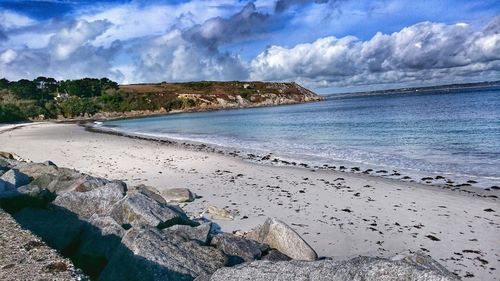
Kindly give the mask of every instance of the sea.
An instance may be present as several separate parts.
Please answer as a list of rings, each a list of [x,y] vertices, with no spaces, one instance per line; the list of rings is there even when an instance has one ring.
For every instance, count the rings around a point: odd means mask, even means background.
[[[412,181],[423,182],[422,178],[441,176],[451,180],[456,184],[469,182],[472,186],[483,188],[500,185],[500,90],[488,90],[474,91],[412,93],[363,96],[330,96],[324,101],[302,104],[175,114],[144,118],[107,121],[99,126],[119,132],[144,136],[205,143],[214,146],[263,155],[270,153],[279,158],[315,166],[332,166],[359,167],[360,171],[373,170],[370,174],[387,177],[400,178],[408,175]],[[434,179],[431,184],[440,184]],[[379,173],[375,171],[388,171]]]

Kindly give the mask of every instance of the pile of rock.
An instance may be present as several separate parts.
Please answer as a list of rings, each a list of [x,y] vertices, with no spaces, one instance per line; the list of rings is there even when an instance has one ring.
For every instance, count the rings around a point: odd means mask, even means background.
[[[269,219],[261,226],[241,237],[232,234],[216,232],[211,222],[199,219],[190,219],[176,203],[194,200],[195,196],[188,189],[177,189],[160,192],[154,188],[145,186],[129,187],[123,182],[94,177],[69,169],[61,168],[50,162],[42,163],[29,163],[0,156],[0,207],[8,211],[20,225],[39,236],[50,246],[69,258],[91,278],[97,280],[197,280],[310,280],[351,280],[376,278],[380,280],[396,280],[419,277],[413,280],[453,280],[453,276],[431,260],[420,258],[409,261],[397,261],[369,258],[359,258],[339,264],[330,260],[317,260],[317,254],[296,232],[283,222],[276,219]],[[210,213],[215,214],[217,210],[213,207]]]

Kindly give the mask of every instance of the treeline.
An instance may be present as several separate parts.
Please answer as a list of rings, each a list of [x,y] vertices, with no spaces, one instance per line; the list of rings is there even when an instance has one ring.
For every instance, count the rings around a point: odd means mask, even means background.
[[[166,110],[181,109],[196,106],[198,102],[194,100],[172,96],[155,101],[150,95],[138,93],[121,92],[118,84],[107,78],[89,78],[59,81],[49,77],[39,77],[33,80],[24,79],[17,81],[9,81],[5,79],[0,79],[0,122],[11,122],[40,119],[71,118],[85,116],[91,116],[99,112],[125,112],[135,110],[157,110],[164,107]]]
[[[93,98],[101,96],[110,91],[116,91],[119,89],[117,83],[107,78],[96,79],[94,78],[87,78],[76,80],[71,80],[57,81],[56,79],[48,77],[39,77],[33,80],[22,79],[17,81],[10,81],[4,78],[0,80],[0,122],[10,122],[21,121],[31,119],[38,119],[57,118],[58,116],[73,117],[88,114],[94,114],[99,110],[97,105],[94,103]]]

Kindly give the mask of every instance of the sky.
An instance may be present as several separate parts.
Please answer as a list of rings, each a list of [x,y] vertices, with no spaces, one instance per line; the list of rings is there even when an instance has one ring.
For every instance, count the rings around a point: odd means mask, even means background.
[[[10,80],[31,79],[41,76],[53,77],[59,80],[89,77],[107,77],[120,83],[173,82],[208,80],[239,80],[294,81],[320,93],[374,90],[403,87],[500,80],[500,1],[496,0],[299,0],[174,0],[170,1],[112,0],[0,0],[0,76]]]

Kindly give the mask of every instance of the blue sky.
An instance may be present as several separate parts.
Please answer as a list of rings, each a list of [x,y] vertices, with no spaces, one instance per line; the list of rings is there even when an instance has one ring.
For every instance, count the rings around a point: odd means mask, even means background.
[[[0,0],[0,76],[13,80],[36,77],[41,75],[64,79],[106,76],[122,83],[206,80],[262,80],[295,81],[319,92],[332,92],[375,89],[500,79],[500,2],[487,0],[479,1],[462,0],[418,1],[386,0],[377,1],[361,0],[257,0],[253,1],[233,0],[120,1],[62,0],[34,1]]]

